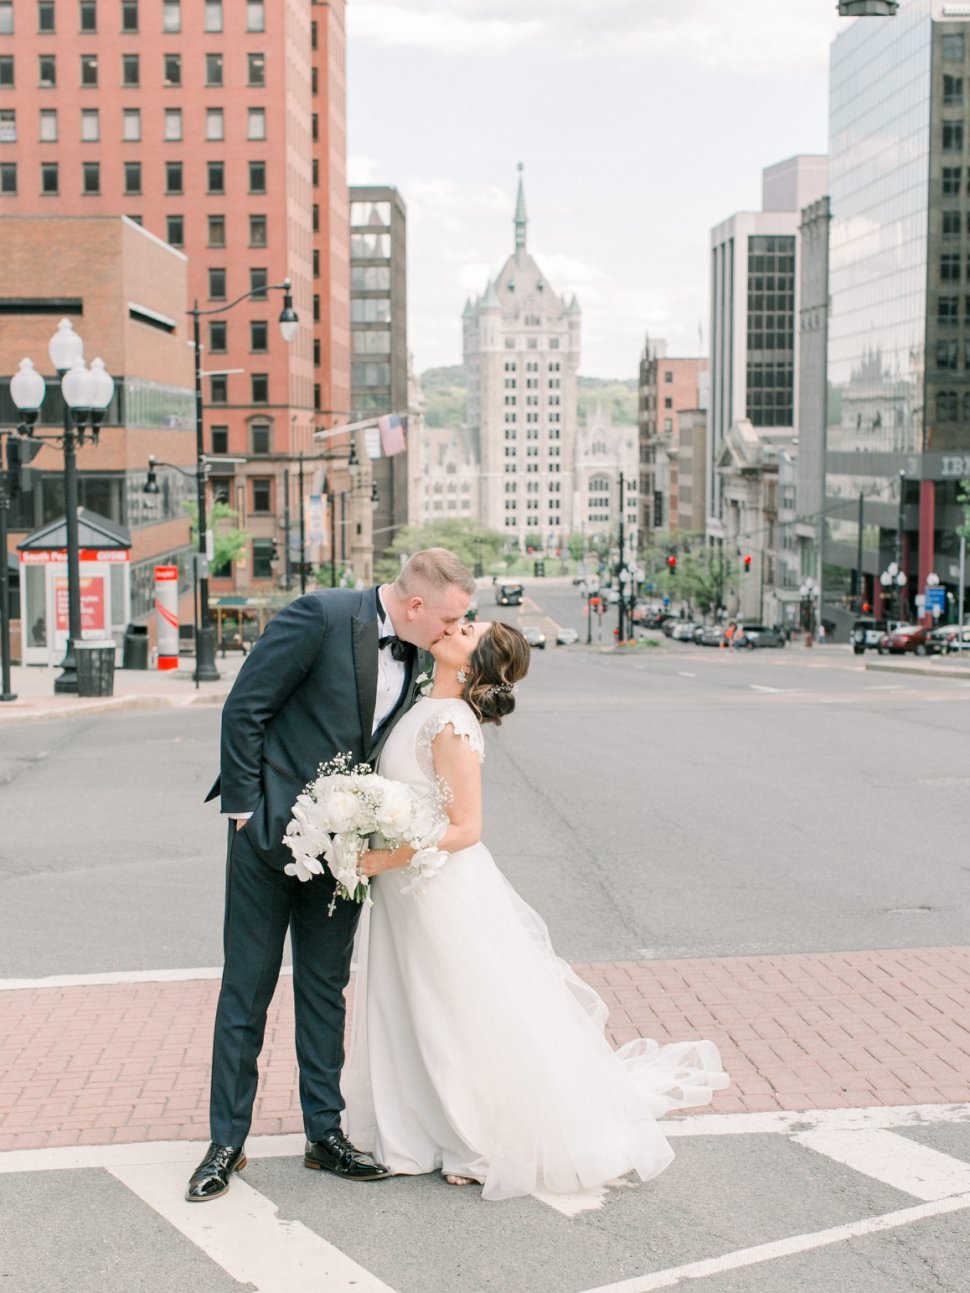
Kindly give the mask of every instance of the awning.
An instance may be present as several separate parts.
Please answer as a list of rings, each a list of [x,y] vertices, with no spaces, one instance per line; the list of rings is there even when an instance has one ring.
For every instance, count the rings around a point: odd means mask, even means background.
[[[127,550],[132,548],[131,532],[126,527],[85,508],[78,508],[78,548],[88,550]],[[16,546],[19,551],[62,551],[68,548],[66,518],[61,517],[40,528]]]

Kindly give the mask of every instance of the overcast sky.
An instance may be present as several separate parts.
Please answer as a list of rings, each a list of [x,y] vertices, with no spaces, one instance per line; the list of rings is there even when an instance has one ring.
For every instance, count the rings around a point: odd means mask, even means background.
[[[578,295],[583,314],[582,375],[634,378],[645,333],[667,339],[672,355],[694,355],[708,349],[709,228],[737,210],[760,210],[761,169],[795,154],[827,151],[827,69],[831,40],[850,21],[837,18],[835,0],[348,0],[348,147],[350,183],[387,183],[399,188],[408,208],[409,343],[417,370],[461,362],[460,317],[467,296],[481,294],[512,248],[516,164],[524,162],[529,246],[554,290]]]

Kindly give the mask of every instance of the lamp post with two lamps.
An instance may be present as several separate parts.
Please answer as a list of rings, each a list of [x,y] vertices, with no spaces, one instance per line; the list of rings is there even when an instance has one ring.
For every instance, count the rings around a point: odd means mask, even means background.
[[[291,279],[285,278],[282,283],[263,286],[245,293],[226,305],[201,311],[197,301],[189,312],[192,316],[195,371],[196,475],[197,484],[198,550],[196,566],[199,595],[199,623],[197,636],[195,682],[217,680],[219,676],[215,663],[215,635],[209,608],[208,579],[208,541],[207,532],[202,378],[216,373],[203,373],[201,359],[200,318],[206,316],[225,314],[246,300],[264,297],[269,290],[281,290],[284,294],[284,304],[278,321],[283,340],[289,344],[295,339],[299,326],[299,318],[293,307]]]
[[[49,357],[59,376],[63,401],[63,434],[41,434],[36,438],[61,443],[64,455],[65,523],[67,556],[68,640],[61,674],[54,682],[54,693],[78,693],[76,645],[81,639],[80,566],[78,524],[78,498],[76,450],[88,440],[96,446],[105,414],[114,394],[114,382],[100,358],[94,359],[88,369],[83,360],[83,341],[67,318],[61,320],[49,344]],[[11,396],[20,413],[23,425],[30,436],[46,392],[46,384],[29,359],[24,359],[10,384]]]
[[[907,583],[907,574],[901,570],[897,562],[894,561],[879,575],[885,601],[890,601],[895,589],[896,597],[896,617],[899,622],[903,622],[903,591]]]

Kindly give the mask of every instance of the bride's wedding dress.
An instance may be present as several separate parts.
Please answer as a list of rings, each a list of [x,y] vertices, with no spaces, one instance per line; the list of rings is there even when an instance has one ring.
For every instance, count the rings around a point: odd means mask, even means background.
[[[606,1005],[553,951],[544,922],[511,888],[482,842],[451,855],[442,869],[416,892],[407,892],[408,872],[397,868],[372,880],[373,908],[364,913],[350,1047],[344,1078],[346,1132],[354,1142],[403,1175],[442,1171],[482,1181],[485,1199],[501,1199],[541,1190],[565,1194],[590,1189],[634,1171],[644,1180],[659,1174],[674,1156],[655,1119],[670,1110],[707,1104],[728,1082],[713,1042],[697,1041],[662,1046],[643,1038],[614,1050],[605,1037]],[[437,789],[430,742],[449,724],[484,758],[483,732],[463,700],[421,698],[395,726],[381,754],[380,773],[430,795]]]

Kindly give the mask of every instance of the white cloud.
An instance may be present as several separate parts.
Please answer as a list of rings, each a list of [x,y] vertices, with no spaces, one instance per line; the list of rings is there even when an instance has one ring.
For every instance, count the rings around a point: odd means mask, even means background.
[[[687,63],[698,60],[710,68],[730,68],[737,71],[815,70],[826,64],[830,40],[848,24],[836,14],[834,0],[819,0],[814,4],[787,0],[472,0],[358,0],[348,8],[348,27],[353,38],[386,46],[414,46],[441,53],[495,54],[526,46],[583,59],[606,54],[615,57],[635,57],[665,52]]]

